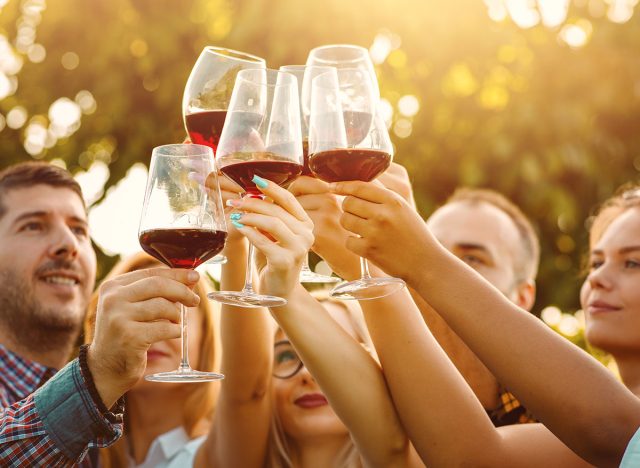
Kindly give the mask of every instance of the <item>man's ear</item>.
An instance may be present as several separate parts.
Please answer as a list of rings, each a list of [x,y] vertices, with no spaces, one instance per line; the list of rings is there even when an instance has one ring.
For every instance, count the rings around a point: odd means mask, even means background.
[[[527,280],[519,284],[516,289],[515,294],[516,294],[515,301],[518,306],[526,310],[531,310],[535,302],[536,288],[535,281],[531,280]]]

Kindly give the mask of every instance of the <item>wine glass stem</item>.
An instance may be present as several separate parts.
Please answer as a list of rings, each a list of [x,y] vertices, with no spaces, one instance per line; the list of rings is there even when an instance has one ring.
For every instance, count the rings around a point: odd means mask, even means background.
[[[301,271],[305,272],[311,272],[308,260],[309,255],[307,252],[307,254],[304,258],[302,266]]]
[[[361,277],[361,279],[371,279],[368,263],[365,257],[360,257]]]
[[[248,252],[246,270],[245,279],[245,283],[243,288],[243,292],[254,293],[252,285],[253,265],[254,247],[252,243],[249,243],[249,248]]]
[[[181,372],[189,371],[190,367],[188,357],[188,344],[187,321],[187,312],[186,307],[182,304],[180,304],[180,309],[181,315],[180,319],[181,327],[181,360],[180,365],[178,370]]]

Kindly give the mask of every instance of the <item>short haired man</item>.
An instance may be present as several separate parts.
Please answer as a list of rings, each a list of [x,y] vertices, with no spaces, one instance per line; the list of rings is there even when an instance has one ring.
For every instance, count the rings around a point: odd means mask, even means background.
[[[540,250],[538,237],[530,222],[518,207],[494,190],[462,188],[455,191],[449,199],[429,217],[426,223],[432,233],[445,248],[468,264],[500,291],[513,303],[526,310],[531,310],[535,300],[535,279],[538,267]],[[471,386],[496,426],[534,421],[517,400],[505,389],[500,386],[496,379],[438,315],[418,296],[414,294],[414,298],[421,309],[429,327],[438,341]]]
[[[145,367],[147,347],[153,342],[180,336],[177,307],[160,307],[158,299],[194,306],[199,298],[189,289],[198,279],[184,270],[153,269],[122,276],[102,285],[95,339],[91,345],[81,349],[80,356],[65,366],[81,328],[87,304],[95,282],[96,260],[89,237],[86,212],[80,187],[67,171],[46,163],[31,162],[14,165],[0,172],[0,367],[3,377],[0,383],[0,461],[3,466],[49,466],[81,462],[90,446],[107,446],[122,434],[122,405],[115,402],[140,378]]]

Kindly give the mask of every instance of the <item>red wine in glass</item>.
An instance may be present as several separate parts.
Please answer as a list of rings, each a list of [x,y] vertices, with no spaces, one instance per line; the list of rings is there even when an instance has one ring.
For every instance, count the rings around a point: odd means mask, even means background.
[[[301,175],[311,177],[315,177],[315,176],[309,167],[308,143],[308,139],[306,138],[305,138],[302,143],[303,145],[303,167]]]
[[[187,228],[179,228],[177,229],[152,229],[142,232],[139,237],[140,244],[145,251],[162,262],[173,268],[182,268],[193,269],[219,253],[224,248],[227,233],[223,231]]]
[[[185,125],[192,143],[205,145],[211,147],[215,154],[227,114],[227,110],[213,110],[211,111],[205,111],[197,112],[185,115]]]
[[[366,149],[350,148],[348,149],[335,149],[319,152],[310,156],[309,161],[309,167],[316,177],[326,182],[335,182],[357,180],[368,182],[374,179],[384,172],[389,166],[391,162],[391,155],[385,151],[372,149]]]
[[[251,180],[255,175],[271,181],[282,187],[286,187],[301,174],[303,166],[292,161],[268,159],[275,156],[271,153],[264,153],[265,160],[256,159],[230,164],[221,168],[221,172],[238,184],[244,188],[248,195],[255,196],[262,196],[262,193]],[[257,157],[255,152],[252,157]]]

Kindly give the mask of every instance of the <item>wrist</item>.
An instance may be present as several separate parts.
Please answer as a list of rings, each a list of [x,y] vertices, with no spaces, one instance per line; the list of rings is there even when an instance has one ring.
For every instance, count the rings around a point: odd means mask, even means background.
[[[112,383],[117,382],[117,378],[111,378],[106,370],[101,364],[100,359],[95,355],[95,351],[92,346],[87,345],[84,352],[86,353],[86,368],[89,375],[87,381],[90,391],[95,398],[101,400],[95,402],[100,409],[100,403],[102,403],[106,409],[111,408],[122,395],[125,392],[115,387]],[[84,365],[82,358],[81,360],[81,366]],[[93,386],[94,392],[91,392]]]

